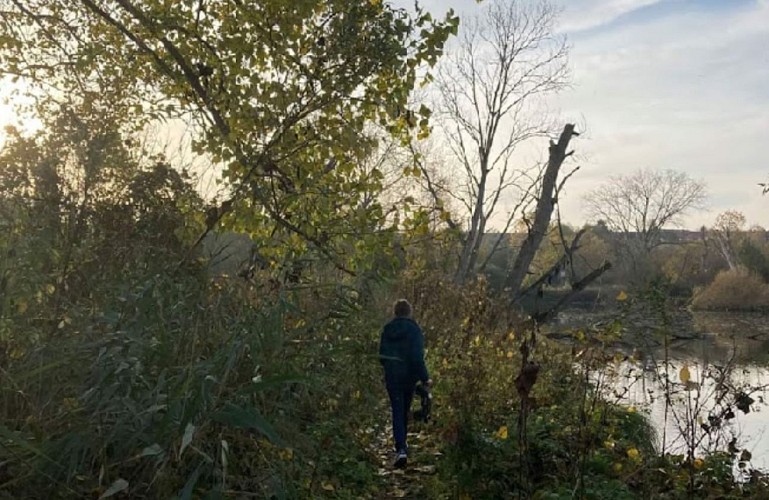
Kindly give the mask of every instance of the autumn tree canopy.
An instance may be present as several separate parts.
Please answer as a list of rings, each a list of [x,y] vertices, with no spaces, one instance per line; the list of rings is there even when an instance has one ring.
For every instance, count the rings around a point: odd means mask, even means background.
[[[14,0],[0,14],[0,61],[4,75],[22,79],[38,88],[38,111],[55,110],[86,99],[96,109],[110,105],[112,117],[140,125],[152,119],[187,118],[200,129],[193,147],[220,166],[229,188],[229,197],[217,206],[207,226],[222,221],[258,236],[280,236],[282,251],[302,253],[311,247],[333,260],[338,267],[352,272],[356,265],[340,253],[352,243],[376,245],[386,218],[375,205],[361,209],[362,193],[377,189],[382,179],[376,172],[357,168],[376,144],[366,133],[366,124],[377,120],[393,134],[405,136],[417,125],[426,129],[428,122],[406,107],[409,93],[424,75],[424,69],[435,63],[447,38],[457,29],[458,20],[451,12],[440,22],[419,9],[414,15],[379,1],[361,2],[311,0],[303,2],[215,0],[197,3],[144,0]]]

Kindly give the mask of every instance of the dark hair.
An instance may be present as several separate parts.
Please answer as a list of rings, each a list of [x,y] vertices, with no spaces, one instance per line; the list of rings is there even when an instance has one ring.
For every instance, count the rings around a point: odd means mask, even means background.
[[[394,307],[394,315],[397,317],[410,317],[412,313],[412,306],[406,299],[400,299],[395,302]]]

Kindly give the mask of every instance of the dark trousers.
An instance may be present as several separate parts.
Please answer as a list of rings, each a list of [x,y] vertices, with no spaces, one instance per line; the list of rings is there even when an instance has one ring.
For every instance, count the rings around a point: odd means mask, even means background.
[[[415,388],[415,383],[388,383],[386,385],[391,405],[393,428],[393,435],[396,451],[404,451],[407,449],[406,441],[408,421],[409,414]]]

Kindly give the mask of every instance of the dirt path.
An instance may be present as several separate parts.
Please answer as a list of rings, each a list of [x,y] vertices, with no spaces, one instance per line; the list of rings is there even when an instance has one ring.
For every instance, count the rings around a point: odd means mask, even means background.
[[[428,498],[428,494],[425,490],[425,485],[436,472],[441,455],[435,425],[431,423],[427,424],[410,422],[408,438],[409,450],[409,462],[405,469],[396,469],[392,466],[395,459],[392,442],[392,428],[390,424],[382,425],[377,439],[372,443],[372,452],[377,456],[379,465],[378,471],[383,483],[383,490],[380,498],[387,499],[393,498],[422,499]],[[385,407],[383,414],[389,416],[389,408]]]

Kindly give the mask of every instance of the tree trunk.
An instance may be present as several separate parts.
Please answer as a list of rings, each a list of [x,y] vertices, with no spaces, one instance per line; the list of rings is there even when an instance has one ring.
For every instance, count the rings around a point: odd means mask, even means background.
[[[482,159],[482,172],[478,187],[478,193],[472,216],[471,225],[468,235],[464,242],[459,264],[457,272],[455,276],[454,282],[459,285],[464,284],[468,276],[472,273],[476,259],[476,255],[485,231],[485,223],[483,210],[484,206],[483,203],[486,193],[487,172],[485,163]]]
[[[543,312],[539,312],[533,315],[533,320],[538,324],[545,323],[554,317],[561,307],[569,301],[579,292],[584,289],[590,284],[611,268],[612,264],[608,261],[604,261],[602,265],[592,271],[586,276],[576,283],[573,284],[570,292],[564,296],[552,307],[547,311]]]
[[[516,302],[533,290],[542,286],[549,277],[555,273],[558,269],[566,266],[568,262],[572,261],[574,254],[579,247],[579,242],[582,236],[586,233],[587,229],[583,228],[577,232],[568,248],[564,247],[564,254],[547,270],[534,282],[525,288],[521,288],[517,293],[513,295],[513,302]]]
[[[549,149],[549,159],[544,175],[535,213],[534,222],[516,257],[511,273],[506,284],[514,297],[521,287],[533,259],[548,229],[555,203],[555,191],[557,187],[556,183],[559,171],[563,161],[572,153],[567,153],[567,148],[572,137],[578,135],[574,130],[574,124],[566,124],[557,143],[551,141]]]
[[[716,240],[718,244],[718,248],[725,260],[730,270],[736,269],[736,260],[734,256],[735,252],[734,251],[729,232],[728,231],[722,232],[717,230],[716,235]]]

